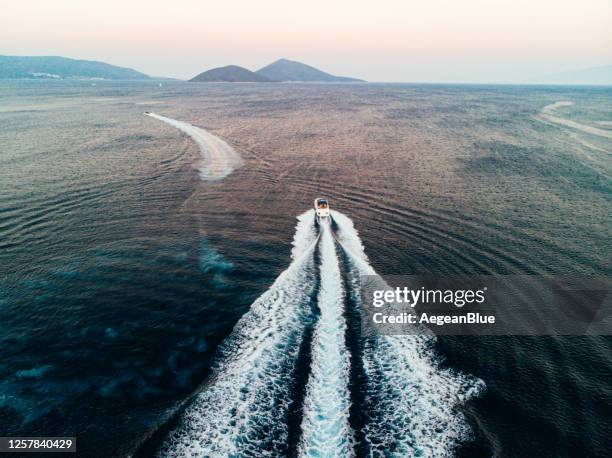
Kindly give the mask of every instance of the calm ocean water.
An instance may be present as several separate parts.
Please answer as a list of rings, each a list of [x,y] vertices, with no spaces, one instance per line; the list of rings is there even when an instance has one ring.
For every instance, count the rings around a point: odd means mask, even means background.
[[[189,428],[215,432],[220,444],[228,433],[221,430],[236,412],[218,407],[234,386],[267,380],[265,405],[281,404],[286,386],[301,394],[300,408],[308,408],[317,391],[316,381],[307,386],[308,370],[303,361],[290,371],[279,359],[301,349],[318,331],[313,316],[279,317],[308,324],[304,335],[288,326],[274,331],[279,355],[270,354],[260,379],[231,365],[235,342],[258,338],[270,329],[248,314],[233,333],[236,323],[292,262],[291,253],[308,241],[308,224],[296,231],[297,217],[311,207],[313,198],[324,194],[347,219],[338,229],[338,236],[361,241],[372,268],[382,275],[461,274],[611,275],[612,243],[612,89],[509,86],[222,84],[71,82],[16,81],[0,83],[0,430],[3,436],[77,436],[79,455],[100,457],[173,453],[167,437],[189,440]],[[400,424],[411,431],[409,449],[427,454],[450,451],[464,456],[605,456],[612,411],[612,340],[606,337],[447,337],[438,339],[427,353],[428,373],[417,378],[419,369],[371,377],[390,389],[379,397],[383,409],[352,393],[348,428],[357,431],[372,418],[391,429]],[[198,172],[199,149],[189,137],[170,126],[142,114],[146,110],[199,126],[226,140],[242,155],[245,164],[220,181],[202,181]],[[271,290],[302,310],[336,273],[350,284],[352,259],[336,260],[322,248],[296,270],[296,280]],[[261,409],[259,429],[242,446],[293,454],[310,432],[293,409],[287,415],[285,430]],[[349,313],[347,346],[350,353],[397,351],[401,368],[414,364],[409,347],[370,348],[352,340]],[[370,393],[353,374],[381,361],[374,359],[335,375],[355,392]],[[317,263],[330,264],[329,274],[315,281],[311,270]],[[394,402],[405,403],[405,418],[390,415]],[[401,401],[383,398],[394,389],[411,394]],[[375,433],[365,433],[355,441],[385,443]],[[265,431],[272,431],[282,444],[266,441]],[[306,360],[319,363],[316,347]],[[465,402],[447,402],[464,395]]]

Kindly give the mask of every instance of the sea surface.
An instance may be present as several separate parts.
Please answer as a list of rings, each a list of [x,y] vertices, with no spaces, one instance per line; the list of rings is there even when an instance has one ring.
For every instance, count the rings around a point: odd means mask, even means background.
[[[234,453],[286,455],[370,455],[386,449],[396,456],[604,456],[609,453],[612,410],[612,340],[608,337],[393,337],[368,340],[358,334],[360,274],[405,275],[505,274],[607,276],[612,273],[612,88],[582,87],[361,84],[196,84],[177,82],[0,81],[0,431],[2,436],[76,436],[80,456],[183,456],[190,451],[212,456]],[[240,155],[212,178],[187,125]],[[315,225],[311,208],[314,197],[330,198],[335,223]]]

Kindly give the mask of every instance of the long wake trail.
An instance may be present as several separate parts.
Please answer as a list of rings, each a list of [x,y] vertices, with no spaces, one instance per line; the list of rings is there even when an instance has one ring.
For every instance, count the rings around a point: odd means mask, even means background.
[[[159,451],[159,457],[260,456],[347,457],[358,454],[374,457],[399,457],[412,456],[437,457],[452,456],[459,445],[469,439],[471,433],[460,407],[484,390],[484,383],[476,378],[442,367],[440,357],[434,348],[435,335],[356,335],[348,329],[347,319],[360,321],[360,289],[363,276],[377,275],[369,262],[358,234],[349,218],[338,212],[332,212],[334,225],[322,220],[318,234],[314,226],[314,214],[312,210],[298,217],[291,264],[238,322],[230,336],[221,346],[208,383],[188,408]],[[302,351],[310,347],[308,372],[304,374]],[[361,416],[359,421],[350,421],[356,408]],[[352,378],[356,364],[362,376]],[[301,383],[307,377],[305,389]]]
[[[219,180],[226,177],[243,164],[241,156],[228,144],[220,138],[203,129],[182,121],[177,120],[153,113],[146,113],[146,115],[166,123],[178,129],[191,137],[200,149],[202,159],[199,168],[199,175],[202,180]]]
[[[187,409],[176,428],[169,436],[158,452],[158,457],[259,456],[263,454],[275,456],[287,455],[288,429],[287,425],[292,395],[292,389],[299,350],[306,331],[308,321],[312,319],[309,304],[314,290],[316,277],[314,259],[317,237],[313,227],[313,210],[299,216],[294,238],[293,261],[266,292],[253,303],[249,311],[239,320],[230,336],[222,345],[213,368],[210,382]]]
[[[320,288],[318,296],[318,303],[320,314],[315,328],[312,346],[312,357],[311,372],[306,390],[302,426],[302,437],[299,447],[299,455],[305,457],[348,457],[353,455],[353,435],[349,423],[350,394],[348,389],[350,364],[349,355],[345,344],[346,325],[344,314],[344,302],[345,298],[337,253],[329,222],[324,220],[320,223],[321,231],[319,248],[321,261],[320,268]]]

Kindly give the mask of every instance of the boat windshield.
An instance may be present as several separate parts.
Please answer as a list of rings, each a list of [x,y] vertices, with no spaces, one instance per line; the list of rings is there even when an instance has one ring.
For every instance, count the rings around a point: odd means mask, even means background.
[[[326,208],[327,206],[328,205],[326,200],[319,200],[317,206],[320,208]]]

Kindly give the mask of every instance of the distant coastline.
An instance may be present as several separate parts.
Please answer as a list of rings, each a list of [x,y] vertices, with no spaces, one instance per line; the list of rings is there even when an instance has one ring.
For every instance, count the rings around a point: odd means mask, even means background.
[[[84,80],[97,81],[118,80],[141,81],[174,81],[240,83],[246,82],[261,83],[293,82],[336,83],[362,83],[367,81],[352,77],[336,76],[309,65],[303,63],[282,58],[255,71],[236,65],[229,65],[204,71],[190,79],[171,78],[160,76],[152,76],[128,67],[118,66],[99,61],[75,59],[57,56],[10,56],[0,55],[0,80],[15,79],[50,80]],[[404,81],[378,81],[382,84],[487,85],[548,86],[612,86],[612,65],[608,65],[543,76],[536,76],[520,81],[452,81],[425,81],[416,79]]]
[[[149,76],[130,68],[121,67],[97,61],[81,60],[55,56],[0,56],[0,79],[80,79],[103,80],[150,80]]]

